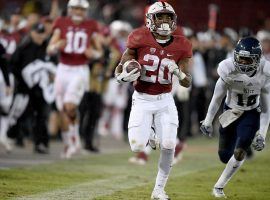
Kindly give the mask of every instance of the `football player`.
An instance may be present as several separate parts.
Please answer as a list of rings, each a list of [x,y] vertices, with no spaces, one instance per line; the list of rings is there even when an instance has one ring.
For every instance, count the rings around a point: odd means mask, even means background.
[[[137,152],[143,151],[147,144],[151,131],[151,125],[154,124],[157,135],[160,141],[161,150],[159,162],[159,168],[154,189],[151,196],[152,199],[170,199],[164,190],[172,164],[176,142],[178,123],[178,116],[174,101],[171,94],[172,84],[172,76],[176,75],[181,85],[185,87],[189,87],[191,83],[191,77],[188,73],[188,63],[191,56],[192,58],[192,47],[190,42],[185,38],[181,36],[174,36],[172,35],[176,28],[176,15],[172,6],[164,2],[156,2],[150,6],[146,14],[146,27],[142,27],[135,30],[129,35],[127,43],[127,48],[122,57],[120,62],[115,71],[115,76],[119,82],[134,82],[133,102],[129,120],[128,131],[129,142],[132,151]],[[141,69],[138,73],[137,68],[127,73],[127,67],[132,59],[136,60],[140,65]]]
[[[78,131],[77,107],[80,102],[85,91],[89,89],[89,69],[87,64],[91,58],[98,58],[102,56],[101,46],[97,36],[98,28],[97,22],[93,20],[87,19],[87,13],[89,6],[89,2],[86,0],[69,0],[68,5],[68,16],[58,18],[55,22],[53,28],[54,31],[47,49],[48,54],[60,53],[60,61],[58,65],[55,80],[56,104],[61,113],[62,118],[61,125],[63,139],[65,144],[64,157],[68,158],[80,149],[80,141]]]
[[[226,197],[223,190],[226,185],[243,163],[245,159],[247,149],[252,145],[255,150],[260,151],[265,147],[265,139],[269,123],[270,115],[269,109],[270,89],[270,64],[262,55],[262,51],[261,46],[258,40],[252,37],[246,37],[238,41],[234,51],[234,57],[226,59],[220,63],[217,70],[219,78],[216,84],[213,96],[205,119],[200,127],[201,131],[205,134],[211,135],[213,130],[212,125],[213,120],[219,108],[224,97],[226,96],[224,107],[224,112],[220,115],[219,120],[221,125],[220,129],[219,146],[218,154],[221,161],[227,165],[218,180],[214,186],[212,194],[216,197]]]

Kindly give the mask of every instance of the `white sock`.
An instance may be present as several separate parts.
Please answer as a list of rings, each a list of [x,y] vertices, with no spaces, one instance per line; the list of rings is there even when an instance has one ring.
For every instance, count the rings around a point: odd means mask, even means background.
[[[80,149],[81,145],[79,133],[79,127],[77,123],[76,124],[70,125],[69,126],[69,131],[73,147],[74,145],[76,149]]]
[[[161,152],[159,162],[159,170],[156,179],[156,181],[154,189],[156,190],[156,189],[160,190],[164,190],[165,186],[167,182],[172,165],[173,158],[174,154],[174,149],[161,149]]]
[[[224,188],[227,183],[228,183],[232,176],[233,176],[243,163],[245,159],[241,161],[237,161],[233,155],[228,162],[224,170],[216,183],[214,187],[219,188]]]
[[[69,139],[70,135],[69,131],[63,131],[65,132],[61,132],[62,140],[65,146],[69,146],[70,144]]]

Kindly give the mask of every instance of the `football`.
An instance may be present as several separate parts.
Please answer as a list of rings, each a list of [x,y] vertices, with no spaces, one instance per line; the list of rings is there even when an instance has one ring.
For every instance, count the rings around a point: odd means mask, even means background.
[[[126,66],[126,70],[128,73],[137,68],[138,70],[136,72],[140,70],[141,68],[141,66],[136,60],[132,59],[134,60],[130,60],[124,63],[124,66]]]

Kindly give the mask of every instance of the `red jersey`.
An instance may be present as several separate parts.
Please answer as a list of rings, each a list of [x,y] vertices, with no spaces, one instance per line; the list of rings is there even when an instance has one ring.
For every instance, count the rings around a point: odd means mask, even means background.
[[[60,55],[60,62],[67,65],[71,65],[74,66],[79,65],[83,65],[88,63],[88,59],[85,55],[84,53],[85,51],[89,46],[92,35],[96,32],[98,32],[98,25],[96,21],[92,20],[84,20],[82,23],[78,24],[74,24],[70,17],[60,17],[54,22],[53,29],[60,29],[61,33],[61,34],[60,38],[65,40],[66,42],[66,46],[61,50]]]
[[[129,35],[127,44],[127,48],[135,49],[137,53],[137,61],[142,65],[141,75],[138,80],[134,82],[134,86],[136,91],[145,93],[153,95],[170,92],[172,88],[172,75],[169,71],[167,66],[173,61],[177,63],[182,59],[192,57],[192,46],[189,40],[182,36],[174,35],[168,43],[164,45],[159,44],[155,39],[151,32],[146,27],[142,27],[135,30]]]

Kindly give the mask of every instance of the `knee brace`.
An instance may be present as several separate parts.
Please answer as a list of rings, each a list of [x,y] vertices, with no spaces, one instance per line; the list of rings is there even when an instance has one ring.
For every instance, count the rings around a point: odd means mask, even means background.
[[[233,153],[229,152],[225,150],[221,151],[222,150],[218,151],[219,157],[221,161],[222,162],[226,164],[230,159]]]

